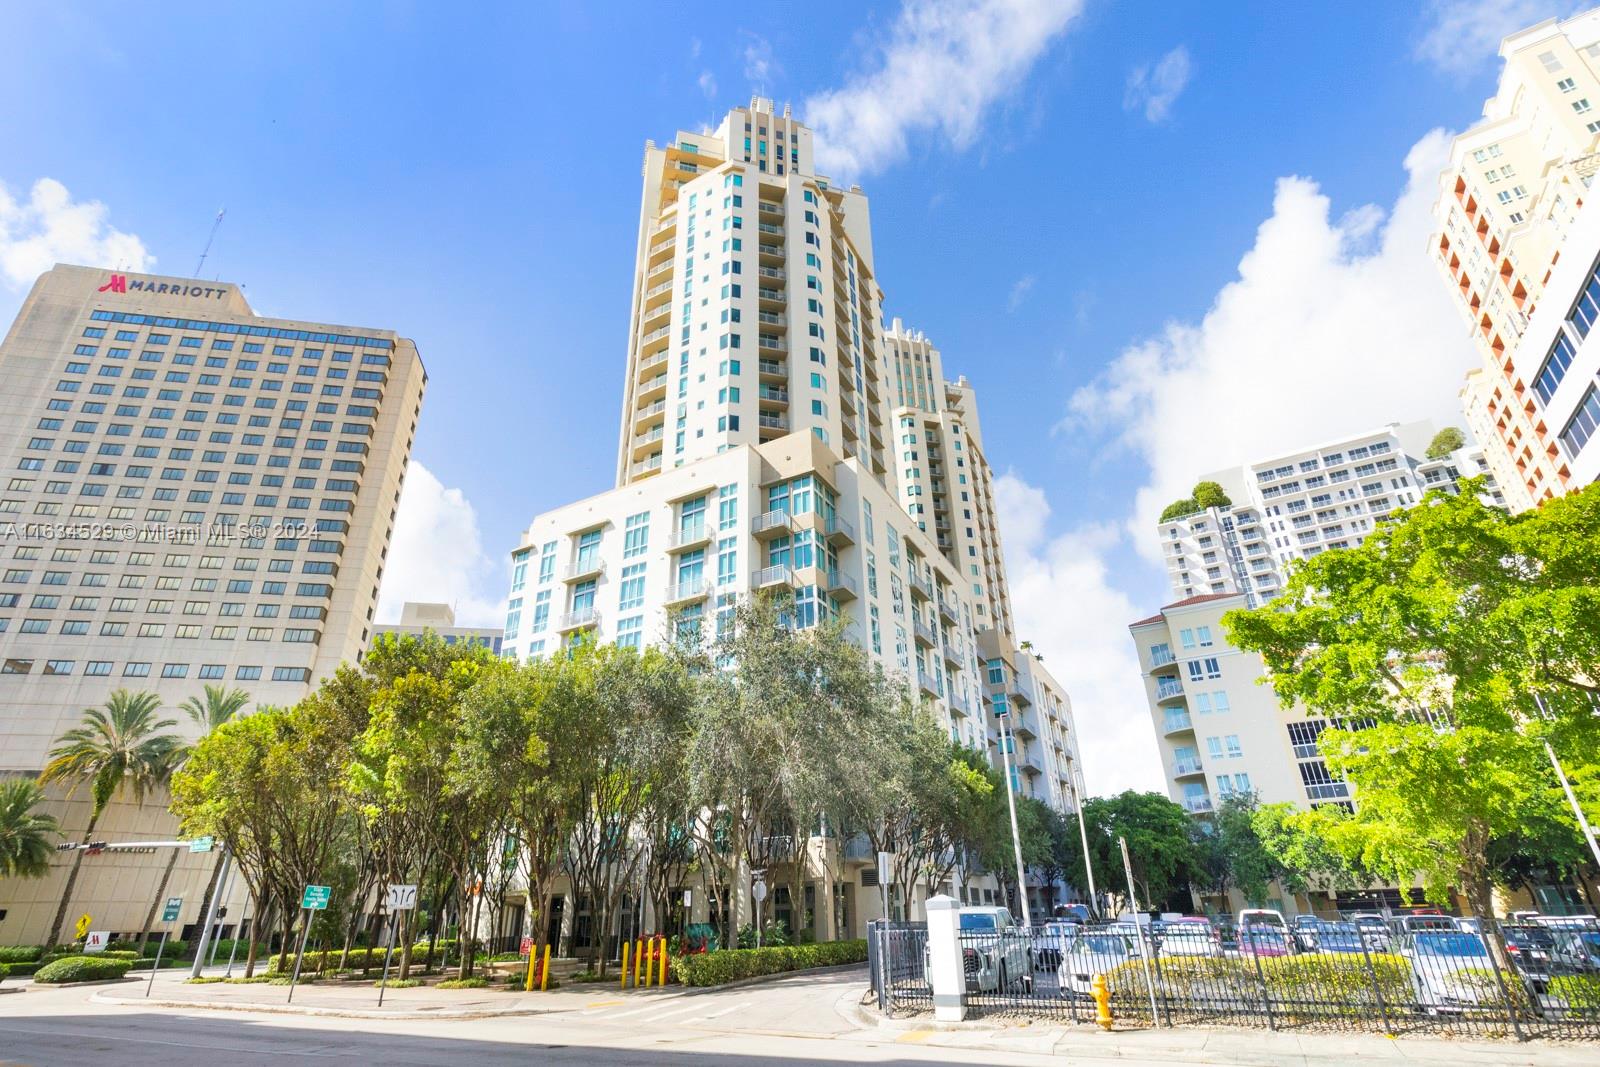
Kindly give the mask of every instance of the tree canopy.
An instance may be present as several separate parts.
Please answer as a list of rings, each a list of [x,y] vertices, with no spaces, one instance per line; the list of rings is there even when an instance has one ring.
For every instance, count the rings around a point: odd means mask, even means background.
[[[1466,441],[1464,433],[1458,428],[1453,426],[1448,426],[1439,430],[1431,440],[1426,450],[1426,457],[1430,460],[1442,460],[1465,445]]]

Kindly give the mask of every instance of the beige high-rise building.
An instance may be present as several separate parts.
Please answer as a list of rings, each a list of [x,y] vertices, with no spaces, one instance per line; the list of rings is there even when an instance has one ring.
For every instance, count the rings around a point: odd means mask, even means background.
[[[1573,483],[1572,459],[1557,443],[1564,426],[1549,421],[1531,389],[1545,353],[1519,353],[1523,336],[1557,265],[1600,160],[1600,9],[1563,20],[1550,19],[1505,38],[1500,51],[1505,63],[1497,91],[1484,105],[1482,121],[1455,139],[1434,212],[1439,228],[1429,246],[1461,308],[1484,364],[1469,374],[1461,393],[1464,412],[1513,511],[1565,492]]]
[[[256,316],[236,285],[59,265],[38,279],[0,349],[0,774],[37,774],[56,738],[118,689],[155,692],[182,734],[193,730],[176,706],[210,684],[246,690],[254,704],[293,704],[342,662],[357,660],[370,639],[376,601],[427,377],[414,344],[391,331]],[[147,856],[110,853],[86,859],[71,913],[92,912],[97,930],[138,931],[153,895],[162,863]],[[0,881],[0,906],[8,911],[0,941],[24,942],[45,936],[70,858],[64,854],[49,878]],[[160,796],[139,807],[117,803],[101,824],[106,840],[171,838],[176,830]],[[54,808],[73,839],[85,829],[88,805],[81,789],[71,803]],[[196,856],[173,875],[181,880],[211,869],[211,857]],[[181,923],[195,923],[201,893],[188,894]]]

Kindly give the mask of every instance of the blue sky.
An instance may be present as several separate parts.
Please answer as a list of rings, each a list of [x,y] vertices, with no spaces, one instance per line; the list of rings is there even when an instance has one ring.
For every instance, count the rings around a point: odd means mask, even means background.
[[[756,4],[731,17],[722,5],[422,5],[12,4],[0,54],[0,320],[9,321],[34,274],[54,258],[135,260],[160,273],[191,274],[217,208],[228,209],[204,273],[242,283],[259,313],[395,328],[417,340],[431,378],[386,599],[455,599],[474,621],[492,621],[503,595],[503,560],[533,513],[608,488],[612,479],[643,141],[708,124],[759,89],[805,116],[824,107],[869,196],[886,311],[924,329],[979,390],[986,449],[1003,479],[1007,550],[1023,625],[1076,699],[1092,788],[1155,784],[1149,738],[1125,625],[1171,598],[1150,555],[1152,509],[1209,469],[1386,421],[1452,417],[1459,374],[1474,357],[1422,247],[1445,131],[1470,125],[1495,84],[1499,35],[1564,10],[1526,2],[1205,5],[1056,0],[923,0],[913,3]],[[893,136],[863,139],[863,115]]]

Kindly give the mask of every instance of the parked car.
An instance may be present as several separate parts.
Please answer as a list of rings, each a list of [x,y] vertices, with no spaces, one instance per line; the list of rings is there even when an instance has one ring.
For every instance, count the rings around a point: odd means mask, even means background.
[[[1087,997],[1091,993],[1093,980],[1096,975],[1107,974],[1122,964],[1140,958],[1137,946],[1121,934],[1102,930],[1084,932],[1066,952],[1057,969],[1058,984],[1063,996],[1074,995]]]
[[[1358,929],[1369,951],[1387,951],[1390,946],[1392,933],[1386,918],[1380,914],[1371,912],[1353,914],[1350,920]]]
[[[1031,945],[1028,933],[1016,925],[1007,908],[990,906],[963,907],[957,912],[966,982],[969,990],[1005,992],[1020,984],[1025,988],[1032,987]]]
[[[1081,923],[1087,923],[1091,921],[1091,914],[1087,905],[1080,903],[1069,903],[1056,906],[1053,910],[1053,918]]]
[[[1592,974],[1600,971],[1600,929],[1587,929],[1580,927],[1557,927],[1551,930],[1554,940],[1553,960],[1557,966],[1567,973],[1577,973]]]
[[[1483,940],[1475,935],[1457,930],[1425,930],[1404,936],[1400,950],[1410,963],[1418,1007],[1431,1014],[1464,1011],[1496,1003],[1501,998],[1493,970],[1493,963]]]
[[[1156,950],[1160,955],[1171,956],[1220,957],[1223,953],[1221,938],[1208,921],[1203,919],[1182,919],[1158,924],[1152,932]]]
[[[1238,912],[1238,926],[1242,929],[1247,926],[1273,926],[1287,933],[1289,926],[1281,912],[1274,909],[1245,909]]]
[[[1513,921],[1519,921],[1517,915],[1529,914],[1533,916],[1528,920],[1552,929],[1584,929],[1600,931],[1600,922],[1595,916],[1584,914],[1555,916],[1526,913],[1513,913]]]
[[[1323,953],[1346,954],[1358,954],[1363,953],[1365,940],[1359,927],[1354,922],[1334,922],[1324,921],[1317,929],[1316,946],[1315,951]]]
[[[1320,934],[1323,928],[1334,925],[1314,915],[1301,915],[1294,916],[1290,928],[1297,952],[1313,952],[1318,950]]]
[[[1081,927],[1077,922],[1052,920],[1036,930],[1033,937],[1033,963],[1035,970],[1058,969],[1064,955],[1080,935]]]
[[[1503,924],[1500,929],[1506,945],[1507,958],[1520,977],[1537,993],[1547,993],[1556,951],[1556,942],[1551,930],[1536,924]]]
[[[1435,912],[1424,912],[1400,916],[1395,919],[1395,929],[1398,934],[1405,935],[1427,932],[1439,932],[1462,931],[1459,922],[1453,917]]]
[[[1238,940],[1238,948],[1241,955],[1261,958],[1286,956],[1291,954],[1292,941],[1286,931],[1268,925],[1252,924],[1242,927]]]

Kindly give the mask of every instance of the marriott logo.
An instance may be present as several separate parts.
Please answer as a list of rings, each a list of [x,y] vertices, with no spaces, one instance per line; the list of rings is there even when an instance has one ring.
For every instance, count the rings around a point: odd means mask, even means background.
[[[221,287],[176,283],[149,281],[137,278],[130,280],[125,274],[115,273],[109,275],[108,280],[96,290],[101,293],[125,294],[129,292],[139,292],[205,298],[222,299],[227,291]]]

